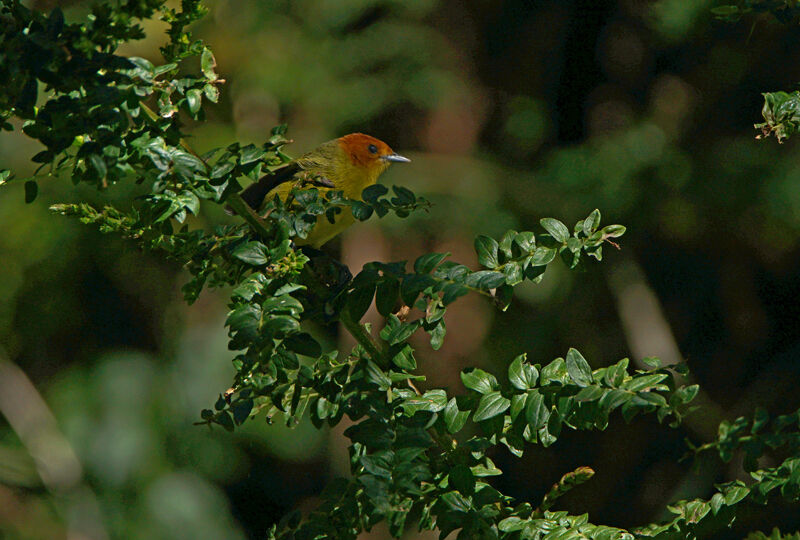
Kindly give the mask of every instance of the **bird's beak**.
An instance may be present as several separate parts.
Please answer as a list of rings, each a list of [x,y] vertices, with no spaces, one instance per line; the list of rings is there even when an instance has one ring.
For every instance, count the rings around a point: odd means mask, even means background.
[[[395,153],[382,156],[382,160],[389,162],[396,162],[407,163],[411,161],[411,160],[405,157]]]

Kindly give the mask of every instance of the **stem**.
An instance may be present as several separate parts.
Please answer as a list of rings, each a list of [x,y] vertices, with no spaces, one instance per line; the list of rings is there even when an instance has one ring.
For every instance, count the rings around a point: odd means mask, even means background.
[[[386,357],[386,349],[383,344],[375,340],[371,334],[360,323],[352,318],[346,309],[343,309],[340,314],[339,319],[342,324],[352,336],[365,350],[374,361],[383,369],[388,369],[389,363]]]
[[[227,198],[227,204],[235,213],[241,217],[262,237],[267,238],[272,235],[265,221],[244,201],[239,193],[234,193]]]

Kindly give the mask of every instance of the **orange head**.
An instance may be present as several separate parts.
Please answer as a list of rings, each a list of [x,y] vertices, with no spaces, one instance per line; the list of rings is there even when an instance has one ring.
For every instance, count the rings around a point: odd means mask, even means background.
[[[387,144],[380,140],[371,136],[360,133],[352,133],[339,138],[338,140],[339,144],[351,161],[353,165],[370,169],[384,170],[392,162],[409,162],[409,159],[395,153]]]

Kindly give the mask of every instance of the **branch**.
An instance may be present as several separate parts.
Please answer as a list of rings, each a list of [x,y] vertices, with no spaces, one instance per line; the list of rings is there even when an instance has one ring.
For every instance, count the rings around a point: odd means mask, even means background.
[[[243,199],[239,193],[234,193],[227,198],[227,204],[235,213],[241,217],[261,236],[265,238],[269,237],[271,234],[267,224]]]
[[[595,471],[588,467],[582,466],[571,472],[565,474],[557,483],[553,485],[550,491],[546,494],[538,508],[534,510],[533,515],[537,517],[543,516],[545,511],[549,509],[555,502],[559,498],[575,487],[591,479]]]
[[[365,350],[374,361],[383,369],[389,369],[389,363],[386,349],[382,342],[376,341],[360,322],[354,320],[345,308],[340,313],[339,320],[352,336]]]

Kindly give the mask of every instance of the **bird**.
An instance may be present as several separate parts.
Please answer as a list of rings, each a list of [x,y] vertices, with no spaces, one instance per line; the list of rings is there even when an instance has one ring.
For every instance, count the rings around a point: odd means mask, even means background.
[[[348,199],[362,200],[361,194],[365,188],[376,183],[380,175],[393,163],[407,163],[411,160],[396,153],[384,142],[374,137],[361,133],[352,133],[324,143],[313,150],[271,172],[243,190],[240,195],[251,208],[258,211],[266,200],[271,200],[276,194],[285,201],[293,187],[299,182],[310,183],[322,191],[341,190]],[[318,217],[315,226],[305,239],[295,238],[295,244],[308,245],[317,249],[354,223],[355,219],[349,210],[337,214],[333,224],[323,215]]]

